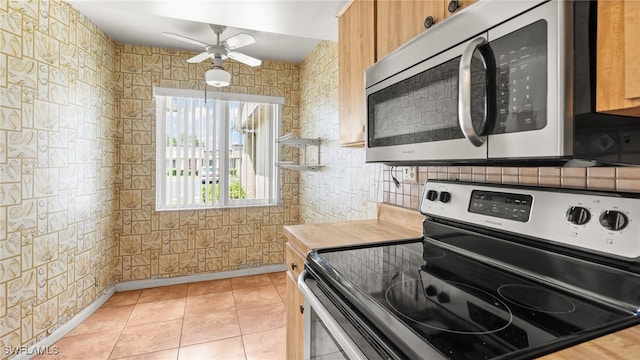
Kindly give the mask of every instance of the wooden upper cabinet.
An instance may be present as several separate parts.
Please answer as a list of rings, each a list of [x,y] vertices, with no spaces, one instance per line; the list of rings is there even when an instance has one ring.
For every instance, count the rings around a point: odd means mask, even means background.
[[[454,15],[460,11],[478,0],[453,0],[455,1],[448,0],[444,0],[444,18]],[[449,11],[452,10],[454,11]]]
[[[388,54],[425,30],[425,21],[427,17],[431,16],[435,25],[444,19],[444,8],[442,5],[443,0],[426,0],[418,1],[396,0],[378,0],[376,3],[376,61]]]
[[[364,130],[366,108],[364,74],[365,69],[425,30],[425,21],[430,15],[436,25],[450,15],[458,12],[477,0],[459,0],[453,13],[448,12],[450,0],[351,0],[339,14],[339,84],[338,88],[339,98],[339,137],[341,146],[359,147],[364,146],[365,135]]]
[[[596,111],[601,112],[621,115],[640,116],[640,64],[638,60],[640,56],[640,1],[598,1],[598,10],[596,94]]]
[[[339,98],[339,139],[342,146],[364,147],[365,96],[364,79],[364,70],[375,62],[375,6],[372,0],[354,0],[339,17],[339,84],[338,88]]]

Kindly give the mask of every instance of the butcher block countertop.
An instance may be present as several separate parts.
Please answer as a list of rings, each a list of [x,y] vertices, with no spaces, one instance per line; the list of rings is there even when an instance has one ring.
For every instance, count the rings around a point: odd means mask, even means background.
[[[548,355],[539,359],[544,360],[573,360],[577,359],[588,360],[635,360],[640,359],[640,325],[632,327],[610,334]]]
[[[421,237],[423,215],[416,211],[385,204],[379,204],[378,211],[378,219],[370,220],[317,224],[311,224],[284,226],[285,233],[291,245],[297,249],[301,254],[305,255],[311,250],[334,247],[394,241]],[[586,359],[611,360],[635,360],[640,359],[640,325],[639,325],[574,346],[540,358],[544,360],[563,360]]]
[[[285,232],[290,243],[305,256],[311,250],[323,248],[382,242],[407,239],[418,238],[422,237],[422,222],[423,216],[419,212],[399,207],[379,203],[378,210],[378,219],[370,220],[330,223],[284,226]]]

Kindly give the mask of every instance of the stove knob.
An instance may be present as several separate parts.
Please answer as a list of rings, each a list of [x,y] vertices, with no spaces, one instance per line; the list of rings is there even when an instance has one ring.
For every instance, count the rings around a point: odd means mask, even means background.
[[[626,215],[619,211],[611,210],[607,210],[601,214],[599,220],[601,225],[607,229],[616,231],[624,229],[628,223],[628,219]]]
[[[432,201],[433,201],[437,200],[438,196],[438,192],[434,190],[428,190],[426,196],[427,200]]]
[[[424,289],[427,296],[433,296],[437,294],[437,290],[433,285],[429,285]]]
[[[449,192],[443,191],[440,194],[439,198],[440,202],[444,203],[448,203],[449,202],[451,198],[451,194]]]
[[[447,303],[451,300],[450,299],[449,295],[443,292],[440,292],[437,297],[438,301],[443,304],[446,303]]]
[[[569,222],[578,225],[582,225],[587,223],[590,219],[590,212],[586,208],[577,206],[572,206],[567,212],[566,217]]]

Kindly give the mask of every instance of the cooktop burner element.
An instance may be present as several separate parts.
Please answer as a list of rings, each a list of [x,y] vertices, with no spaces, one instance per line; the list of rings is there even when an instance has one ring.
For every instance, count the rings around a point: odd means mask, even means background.
[[[501,286],[497,292],[506,300],[522,307],[532,310],[549,314],[564,314],[572,312],[577,308],[572,301],[561,295],[550,291],[544,288],[526,285],[510,284]]]
[[[388,304],[397,314],[420,326],[436,330],[460,334],[487,334],[505,329],[511,323],[513,316],[507,305],[500,299],[482,290],[465,284],[454,282],[446,282],[447,290],[438,292],[435,286],[429,285],[423,289],[424,281],[412,280],[407,280],[391,284],[384,294]],[[474,311],[468,307],[475,306],[495,315],[491,317],[479,317],[477,322],[470,324],[459,319],[460,304],[463,304],[461,311]]]

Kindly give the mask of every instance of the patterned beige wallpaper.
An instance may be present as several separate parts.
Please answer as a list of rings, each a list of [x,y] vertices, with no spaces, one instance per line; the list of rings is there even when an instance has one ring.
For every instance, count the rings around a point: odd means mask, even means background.
[[[187,65],[184,60],[192,55],[184,52],[117,44],[63,1],[0,1],[0,346],[29,346],[44,338],[92,302],[109,286],[119,281],[169,277],[284,263],[282,225],[299,223],[298,176],[294,171],[284,171],[282,185],[283,205],[271,207],[160,213],[154,211],[155,149],[153,86],[189,88],[203,88],[202,76],[208,64]],[[222,91],[284,96],[283,132],[298,131],[299,65],[266,61],[256,69],[232,62],[226,65],[232,76],[232,84]],[[283,157],[296,160],[297,154],[286,148]]]
[[[112,79],[118,64],[116,45],[68,5],[57,1],[0,1],[0,347],[30,345],[42,339],[93,301],[111,282],[116,253],[113,227],[116,189],[111,179],[117,175],[115,136],[118,132],[115,117],[116,104]]]
[[[301,135],[307,137],[321,138],[321,147],[320,162],[323,168],[318,172],[300,172],[301,221],[305,223],[314,223],[369,219],[375,218],[377,213],[377,204],[382,198],[382,166],[374,164],[365,164],[364,148],[345,148],[340,146],[338,136],[338,45],[334,42],[324,41],[306,57],[300,66],[300,113]]]
[[[219,210],[155,212],[154,208],[155,186],[155,102],[153,98],[153,86],[193,89],[204,89],[203,73],[210,67],[208,63],[188,64],[185,60],[194,54],[177,51],[128,45],[117,45],[117,51],[120,61],[115,83],[119,106],[116,116],[118,131],[116,136],[117,156],[117,173],[114,179],[117,189],[114,227],[115,249],[114,281],[172,277],[206,272],[234,270],[284,262],[284,238],[282,226],[299,222],[297,178],[290,170],[284,171],[282,189],[283,205],[275,207],[260,207]],[[207,91],[218,91],[264,95],[283,96],[285,100],[282,116],[282,133],[298,131],[298,91],[299,73],[297,64],[267,61],[255,68],[227,60],[226,68],[232,73],[231,85],[220,90],[209,87]],[[289,149],[287,156],[293,156]]]

